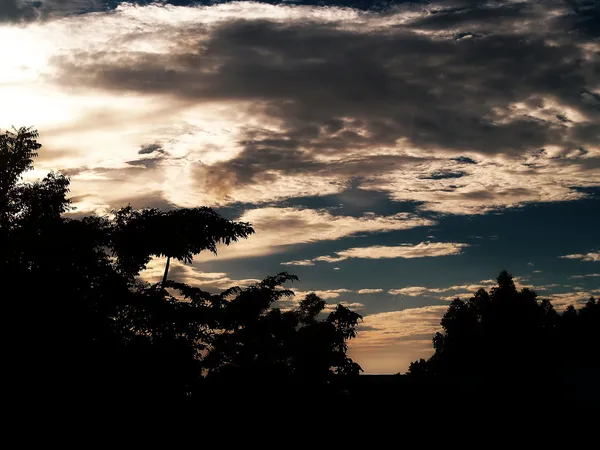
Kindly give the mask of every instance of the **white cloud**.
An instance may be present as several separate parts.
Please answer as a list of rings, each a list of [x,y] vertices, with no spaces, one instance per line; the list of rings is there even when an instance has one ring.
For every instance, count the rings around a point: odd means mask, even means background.
[[[598,273],[591,273],[593,274],[575,275],[568,277],[571,279],[581,279],[591,277],[600,277],[600,274]]]
[[[417,286],[408,287],[399,289],[391,289],[387,292],[392,295],[411,296],[411,297],[418,296],[428,293],[434,292],[433,290],[425,287]],[[436,288],[435,292],[439,292]]]
[[[250,222],[256,231],[250,238],[233,244],[229,247],[219,246],[219,259],[228,259],[259,256],[287,251],[293,245],[313,243],[323,241],[331,241],[363,233],[371,233],[410,229],[414,227],[432,225],[433,221],[405,213],[401,213],[390,216],[383,216],[367,215],[362,217],[342,216],[336,216],[325,210],[320,210],[289,208],[276,208],[272,207],[248,210],[237,219],[244,222]],[[207,260],[213,256],[200,254],[199,260]],[[308,261],[300,261],[297,265],[307,265]]]
[[[280,263],[283,265],[296,266],[314,266],[314,262],[311,260],[299,260],[297,261],[292,261]]]
[[[314,290],[302,290],[295,288],[289,289],[294,292],[294,296],[290,297],[282,298],[279,303],[283,309],[289,309],[297,307],[302,300],[309,294],[313,293],[325,301],[332,300],[336,303],[327,303],[324,309],[324,312],[330,312],[334,310],[338,304],[340,304],[355,311],[361,311],[365,306],[363,303],[357,302],[338,301],[341,295],[354,292],[352,290],[344,289]]]
[[[483,280],[476,284],[471,284],[455,285],[439,288],[432,288],[420,286],[410,286],[402,288],[391,289],[387,292],[392,295],[405,296],[411,297],[428,296],[445,293],[452,292],[452,295],[444,296],[437,296],[440,300],[451,301],[458,297],[462,297],[471,296],[481,288],[488,289],[496,285],[495,280]],[[522,286],[516,282],[517,288]]]
[[[173,259],[170,264],[169,274],[168,279],[186,283],[192,286],[212,291],[222,291],[234,286],[246,287],[262,281],[258,279],[233,279],[229,277],[227,273],[217,272],[204,272],[200,270],[194,265],[185,264]],[[153,284],[162,280],[166,263],[166,258],[154,258],[148,264],[146,269],[140,273],[140,278],[145,281]]]
[[[600,253],[598,252],[590,252],[586,254],[573,254],[562,256],[560,257],[563,259],[578,259],[584,261],[592,262],[596,262],[600,261]]]
[[[368,289],[361,289],[356,292],[359,294],[375,294],[383,292],[383,289],[372,289],[366,288]]]
[[[327,300],[339,298],[341,294],[354,292],[352,290],[344,289],[313,290],[308,291],[296,289],[295,288],[290,289],[295,292],[295,297],[299,300],[303,299],[306,295],[310,293],[314,293],[318,296],[324,300]]]
[[[482,214],[506,208],[523,206],[528,203],[578,200],[587,197],[584,193],[573,190],[571,186],[597,186],[600,181],[600,170],[594,168],[589,172],[579,170],[582,166],[565,165],[565,160],[547,158],[537,160],[534,167],[526,158],[518,160],[501,157],[480,157],[481,163],[467,166],[452,161],[434,162],[440,172],[453,172],[459,170],[465,174],[458,180],[450,178],[442,179],[430,179],[431,170],[428,165],[416,166],[411,169],[388,173],[374,178],[362,187],[369,189],[388,192],[391,197],[398,201],[410,200],[424,203],[420,208],[426,211],[433,211],[451,214]],[[585,164],[585,159],[598,157],[600,150],[582,160],[580,164]]]
[[[394,258],[402,258],[406,259],[455,255],[460,254],[463,248],[468,247],[468,244],[458,243],[436,242],[437,243],[423,242],[417,245],[389,246],[376,246],[360,248],[354,248],[336,253],[341,257],[346,258],[387,259]]]
[[[400,258],[407,259],[429,257],[434,257],[456,255],[461,253],[462,249],[469,246],[468,244],[458,243],[436,242],[438,243],[422,242],[415,245],[383,246],[376,246],[352,248],[342,251],[336,252],[336,256],[321,256],[308,260],[293,261],[283,262],[282,265],[314,265],[314,262],[322,261],[331,263],[343,261],[351,258],[372,259],[389,259]]]
[[[419,296],[443,293],[455,291],[453,295],[445,297],[438,297],[443,300],[452,300],[458,296],[472,295],[474,293],[482,287],[486,288],[490,286],[483,284],[474,284],[472,285],[459,285],[442,288],[430,288],[419,286],[413,286],[397,289],[392,289],[387,292],[390,294],[395,295],[415,297]]]
[[[357,302],[354,302],[350,303],[342,301],[339,304],[356,312],[360,312],[364,307],[365,305],[361,303]],[[337,307],[338,304],[327,304],[324,309],[324,312],[330,312],[334,311]]]

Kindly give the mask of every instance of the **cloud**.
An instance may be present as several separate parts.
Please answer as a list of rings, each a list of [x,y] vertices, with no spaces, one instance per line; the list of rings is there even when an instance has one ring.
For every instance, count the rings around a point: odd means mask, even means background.
[[[120,3],[120,1],[102,0],[2,0],[0,2],[0,23],[5,22],[26,24],[38,20],[45,20],[64,17],[73,14],[78,14],[90,12],[106,10],[110,3]]]
[[[549,298],[556,310],[561,311],[572,305],[577,308],[581,307],[594,295],[598,295],[598,291],[576,291],[563,293],[551,294]]]
[[[591,273],[593,274],[575,275],[568,277],[571,279],[581,279],[591,277],[600,277],[600,273]]]
[[[325,210],[268,207],[252,209],[243,213],[237,220],[251,223],[256,231],[255,235],[248,239],[233,244],[229,247],[219,246],[219,259],[226,259],[259,256],[287,251],[295,245],[335,240],[364,233],[378,233],[390,231],[411,229],[416,227],[431,225],[435,222],[406,213],[401,213],[389,216],[380,216],[369,214],[359,217],[333,215]],[[209,255],[200,255],[200,260],[213,258]]]
[[[487,154],[519,152],[562,141],[563,131],[557,123],[530,119],[526,110],[518,111],[510,106],[524,96],[543,95],[535,81],[542,82],[555,94],[561,89],[565,98],[567,88],[554,85],[561,70],[575,71],[574,61],[579,49],[573,45],[549,46],[541,35],[531,33],[526,40],[512,33],[495,33],[465,43],[417,32],[418,21],[411,24],[401,15],[393,18],[368,15],[362,21],[355,12],[334,9],[322,15],[323,10],[300,7],[268,7],[238,4],[222,9],[221,23],[206,22],[211,28],[203,32],[196,27],[178,29],[180,49],[167,54],[109,51],[92,59],[83,52],[75,56],[77,63],[65,59],[60,65],[71,82],[109,90],[142,92],[203,101],[259,101],[265,104],[256,111],[271,121],[276,118],[283,123],[286,139],[282,140],[280,132],[261,134],[249,141],[244,154],[259,155],[264,143],[282,144],[285,149],[299,150],[298,157],[306,156],[297,141],[311,140],[317,148],[339,150],[346,148],[393,144],[399,139],[405,139],[407,144],[422,148],[476,151]],[[241,19],[250,7],[264,11],[263,19]],[[583,73],[576,72],[560,82],[581,85]],[[500,70],[505,74],[496,86],[482,81]],[[510,50],[511,64],[507,65],[503,55]],[[489,100],[485,103],[475,100],[482,97]],[[390,30],[390,21],[399,25]],[[340,124],[327,127],[332,120]],[[342,117],[352,117],[347,124]]]
[[[433,354],[431,340],[435,332],[441,331],[440,320],[447,309],[446,305],[439,305],[366,315],[360,326],[357,338],[350,342],[350,355],[358,361],[367,372],[381,372],[392,373],[406,370],[411,362],[421,358],[427,358]],[[593,295],[598,295],[599,291],[579,291],[566,293],[549,295],[550,299],[557,310],[563,310],[569,305],[582,306]],[[430,289],[423,287],[417,287],[407,288],[405,292],[409,294],[419,291],[437,292],[465,288],[457,285],[446,288],[436,289]],[[470,288],[474,286],[465,285]]]
[[[155,144],[148,144],[140,146],[140,148],[138,152],[139,155],[145,155],[155,153],[164,153],[164,150],[161,144],[157,143],[153,143]]]
[[[364,304],[357,302],[350,303],[346,302],[340,302],[341,305],[354,311],[358,312],[364,309]],[[338,304],[327,304],[324,309],[324,312],[330,312],[334,311],[337,307]]]
[[[389,294],[394,295],[410,296],[411,297],[420,296],[424,294],[428,294],[434,292],[442,292],[437,289],[432,289],[424,287],[418,286],[413,286],[399,289],[392,289],[388,291]]]
[[[204,272],[200,270],[194,265],[184,264],[176,260],[170,262],[169,277],[170,280],[187,283],[189,285],[210,291],[220,292],[234,286],[246,287],[262,281],[258,279],[233,279],[229,277],[227,273],[217,272]],[[146,269],[140,273],[140,278],[145,281],[153,284],[162,280],[166,263],[166,258],[154,258],[149,263]]]
[[[294,291],[296,298],[302,300],[308,293],[314,293],[321,298],[325,300],[334,299],[339,298],[341,294],[354,292],[352,290],[344,289],[339,289],[317,290],[313,290],[309,291],[299,290],[295,288],[290,289]]]
[[[3,22],[28,22],[37,19],[39,14],[38,8],[33,4],[36,3],[22,0],[3,0],[0,3],[0,24]]]
[[[560,257],[563,259],[578,259],[584,261],[592,262],[596,262],[600,261],[600,253],[596,252],[590,252],[586,254],[573,254],[562,256]]]
[[[436,243],[422,242],[416,245],[390,246],[377,246],[358,248],[353,248],[336,253],[343,258],[356,258],[379,259],[399,258],[410,259],[414,258],[433,257],[456,255],[461,253],[462,249],[469,246],[468,244],[460,243],[434,242]]]
[[[280,263],[283,265],[298,266],[313,266],[314,264],[315,263],[311,260],[300,260],[296,261],[292,261]]]
[[[440,330],[440,321],[448,306],[427,306],[427,307],[407,309],[400,311],[396,311],[373,314],[365,316],[358,328],[359,332],[356,338],[349,342],[349,355],[360,363],[366,373],[395,373],[406,370],[411,362],[420,358],[426,358],[433,354],[433,350],[431,340],[435,332]]]
[[[338,301],[341,295],[354,292],[352,290],[346,289],[307,290],[303,290],[296,288],[289,289],[294,292],[294,297],[287,297],[279,300],[279,304],[285,309],[293,308],[297,307],[302,300],[309,294],[314,293],[322,299],[325,300],[331,300],[335,299],[336,303],[332,304],[328,303],[323,310],[326,312],[330,312],[334,310],[338,303],[353,310],[358,311],[362,310],[365,305],[359,302]]]
[[[496,281],[492,280],[482,280],[477,284],[471,284],[455,285],[439,288],[434,288],[419,286],[412,286],[394,289],[391,289],[387,292],[392,295],[413,297],[426,296],[430,296],[443,293],[454,292],[451,296],[437,296],[440,300],[451,301],[458,297],[471,296],[481,288],[488,289],[496,285]],[[521,286],[515,277],[515,282],[518,287],[522,287]]]
[[[377,246],[353,248],[337,252],[335,256],[321,256],[308,260],[293,261],[283,262],[282,265],[288,265],[305,266],[314,265],[314,262],[322,261],[331,263],[338,262],[352,258],[371,259],[389,259],[400,258],[407,259],[429,257],[434,257],[456,255],[461,253],[462,249],[469,246],[468,244],[458,243],[450,243],[440,242],[436,243],[426,242],[422,242],[416,245],[386,246]]]
[[[429,306],[418,308],[414,308],[397,311],[378,313],[365,316],[359,328],[359,338],[357,338],[353,346],[373,347],[387,345],[401,339],[421,339],[425,336],[430,339],[436,331],[440,329],[439,321],[448,308],[445,304],[439,306]]]
[[[108,161],[113,169],[121,171],[145,143],[160,141],[168,154],[154,170],[153,192],[175,206],[220,205],[239,202],[264,203],[296,197],[341,193],[354,179],[361,188],[383,192],[394,200],[418,202],[420,210],[454,214],[479,214],[528,203],[576,200],[587,195],[576,187],[600,186],[598,45],[590,34],[589,13],[558,2],[467,4],[456,10],[444,3],[398,5],[383,14],[350,9],[243,2],[191,7],[122,5],[110,13],[71,14],[85,2],[56,2],[52,10],[68,17],[29,25],[26,29],[2,28],[0,37],[20,44],[9,51],[0,81],[0,94],[17,107],[0,115],[0,125],[35,123],[41,130],[49,154],[43,168],[60,167],[97,169]],[[91,187],[95,191],[79,209],[102,210],[112,201],[110,191],[119,186],[123,199],[141,196],[135,185],[120,186],[118,176],[107,172],[101,187],[75,179],[72,185],[75,196]],[[86,142],[86,149],[74,150],[71,142]],[[36,111],[21,106],[36,100]]]
[[[383,289],[378,288],[376,289],[361,289],[356,292],[359,294],[375,294],[383,292]]]

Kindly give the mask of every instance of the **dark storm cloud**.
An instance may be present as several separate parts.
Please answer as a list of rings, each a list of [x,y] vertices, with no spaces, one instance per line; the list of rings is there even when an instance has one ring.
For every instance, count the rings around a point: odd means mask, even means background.
[[[157,167],[165,158],[162,156],[156,156],[158,157],[140,159],[136,160],[127,161],[126,163],[134,168],[138,168],[153,169]]]
[[[253,143],[246,143],[245,147],[241,154],[231,160],[199,168],[198,177],[204,183],[204,187],[210,191],[226,190],[229,186],[240,186],[268,181],[273,178],[275,173],[279,175],[302,175],[307,174],[330,178],[341,177],[347,179],[366,177],[377,175],[401,169],[407,165],[433,161],[434,157],[422,158],[399,155],[376,155],[348,158],[341,161],[322,162],[314,160],[308,152],[301,151],[297,148],[289,148],[295,144],[289,143],[282,145],[269,147],[272,142],[259,140]]]
[[[104,10],[113,5],[109,5],[106,0],[0,0],[0,23],[5,22],[26,23],[38,20],[43,20],[66,16],[73,14],[79,14]],[[122,2],[114,2],[115,6]]]
[[[393,34],[365,34],[314,24],[307,25],[241,21],[220,27],[201,48],[189,48],[190,53],[163,56],[136,54],[123,55],[114,63],[90,61],[81,66],[81,55],[76,56],[77,63],[63,62],[64,76],[75,82],[90,82],[99,87],[153,93],[167,93],[181,98],[203,100],[254,100],[261,103],[262,113],[282,119],[286,122],[288,132],[303,140],[316,139],[327,149],[340,140],[337,146],[352,145],[362,137],[349,129],[343,139],[336,138],[325,127],[330,121],[350,116],[361,120],[369,134],[368,145],[389,144],[403,137],[420,147],[467,149],[487,153],[507,152],[516,153],[551,142],[561,142],[563,130],[554,123],[518,117],[499,123],[510,111],[510,104],[543,95],[555,95],[570,103],[578,104],[582,87],[586,84],[584,74],[577,68],[578,48],[572,45],[550,46],[535,36],[525,42],[520,36],[495,36],[464,42],[431,39],[402,30]],[[598,114],[598,108],[581,104],[580,108]]]
[[[461,178],[468,174],[465,172],[456,172],[444,171],[440,171],[434,173],[429,176],[425,177],[421,177],[424,179],[431,179],[435,180],[444,179],[452,179]]]
[[[39,2],[28,2],[20,0],[0,0],[0,23],[5,22],[26,22],[34,20],[39,16]]]
[[[500,25],[507,22],[510,23],[516,20],[522,20],[530,15],[529,6],[526,2],[518,3],[490,5],[478,0],[477,2],[456,2],[453,4],[461,6],[451,6],[453,2],[446,2],[449,7],[436,8],[432,8],[427,16],[416,20],[410,25],[414,27],[435,30],[443,30],[448,28],[465,27],[484,27],[486,22],[493,21],[496,28]]]
[[[477,164],[477,161],[474,160],[468,157],[462,156],[459,157],[451,159],[462,164]]]
[[[552,144],[566,149],[583,147],[597,141],[600,104],[593,90],[600,67],[599,57],[584,54],[581,35],[568,35],[565,29],[544,30],[543,24],[558,24],[574,14],[570,8],[560,18],[551,17],[539,3],[504,4],[496,1],[492,7],[485,7],[479,2],[444,2],[408,23],[380,28],[348,28],[345,24],[299,21],[235,20],[217,25],[212,31],[195,26],[177,30],[178,53],[161,54],[107,50],[103,53],[76,54],[58,61],[61,83],[113,90],[167,95],[190,103],[240,101],[253,102],[253,114],[281,121],[281,131],[250,130],[239,140],[244,150],[232,160],[210,167],[207,177],[211,182],[242,184],[272,176],[273,172],[289,174],[329,172],[335,166],[316,161],[316,155],[343,157],[351,150],[396,146],[399,139],[426,152],[443,151],[518,156]],[[394,170],[394,156],[384,162],[370,156],[340,163],[334,170],[366,176],[377,171]],[[588,121],[566,128],[562,106],[580,113]],[[515,111],[514,104],[523,104],[545,118]],[[531,21],[542,24],[532,30]],[[561,106],[547,104],[549,99]]]
[[[600,3],[596,0],[565,0],[570,10],[569,14],[559,18],[559,25],[566,27],[571,30],[574,30],[587,35],[593,38],[600,38]]]
[[[155,153],[165,153],[165,151],[161,144],[155,143],[154,144],[150,144],[142,145],[139,151],[138,152],[139,155],[145,155]]]

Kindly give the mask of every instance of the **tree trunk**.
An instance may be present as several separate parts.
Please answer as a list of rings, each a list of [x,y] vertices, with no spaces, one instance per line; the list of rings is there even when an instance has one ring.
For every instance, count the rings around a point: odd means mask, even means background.
[[[170,262],[170,257],[167,257],[166,265],[162,282],[161,286],[164,290],[167,280]]]

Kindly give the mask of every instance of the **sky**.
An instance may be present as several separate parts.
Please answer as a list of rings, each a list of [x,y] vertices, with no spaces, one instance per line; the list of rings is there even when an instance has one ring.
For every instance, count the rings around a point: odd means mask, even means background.
[[[30,125],[38,129],[43,146],[29,179],[57,169],[70,177],[74,215],[105,214],[126,204],[163,208],[211,206],[228,218],[252,223],[257,233],[245,241],[220,249],[218,256],[199,254],[192,265],[172,264],[171,277],[214,291],[247,284],[284,270],[297,275],[296,297],[281,307],[289,307],[313,290],[329,302],[348,305],[365,316],[349,352],[367,373],[404,373],[411,361],[432,354],[431,338],[452,298],[467,298],[480,287],[490,288],[501,269],[514,274],[518,287],[529,287],[561,309],[600,294],[600,3],[593,1],[360,1],[191,2],[183,0],[126,3],[115,0],[0,0],[0,40],[4,51],[0,67],[0,129]],[[158,282],[165,261],[153,260],[143,276]]]

